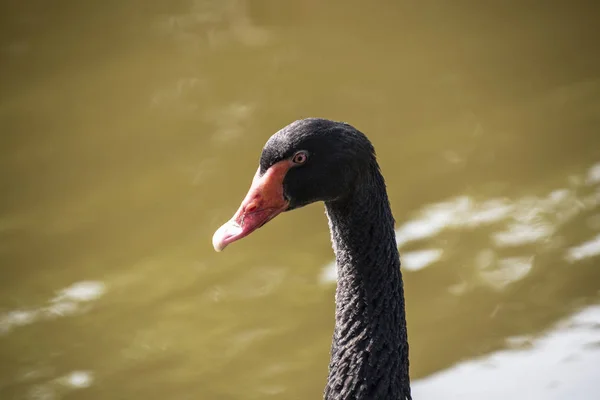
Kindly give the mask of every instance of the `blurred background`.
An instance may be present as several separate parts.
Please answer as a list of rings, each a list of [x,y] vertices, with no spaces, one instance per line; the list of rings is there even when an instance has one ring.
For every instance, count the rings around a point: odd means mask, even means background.
[[[0,399],[318,399],[325,385],[334,317],[335,268],[322,203],[284,215],[219,255],[212,250],[211,235],[233,214],[249,187],[263,145],[270,135],[293,120],[314,115],[349,122],[372,138],[388,184],[404,271],[414,399],[597,399],[600,388],[600,57],[598,17],[585,2],[459,1],[397,1],[159,0],[53,1],[3,1],[0,6]]]

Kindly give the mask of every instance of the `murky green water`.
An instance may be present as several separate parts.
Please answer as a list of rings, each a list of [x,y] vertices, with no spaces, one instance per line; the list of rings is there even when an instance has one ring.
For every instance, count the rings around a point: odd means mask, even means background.
[[[599,391],[600,289],[600,56],[596,47],[600,29],[592,9],[520,2],[473,3],[461,2],[286,2],[274,1],[7,1],[0,8],[0,399],[320,399],[325,382],[333,323],[334,274],[328,228],[321,204],[283,215],[220,255],[211,250],[211,233],[236,210],[254,173],[262,144],[278,128],[300,117],[317,116],[348,121],[369,135],[377,148],[398,225],[398,240],[403,258],[415,399],[595,399]]]

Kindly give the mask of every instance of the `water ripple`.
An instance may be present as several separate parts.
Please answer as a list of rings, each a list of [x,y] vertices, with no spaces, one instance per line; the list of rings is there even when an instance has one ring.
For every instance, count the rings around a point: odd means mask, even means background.
[[[90,302],[98,299],[103,296],[106,290],[104,283],[97,281],[82,281],[73,284],[57,292],[57,295],[47,301],[47,305],[38,308],[14,310],[7,312],[0,316],[0,334],[7,334],[16,327],[28,325],[40,320],[45,320],[60,317],[70,316],[87,311]]]
[[[446,253],[452,250],[448,242],[437,238],[447,230],[481,231],[488,239],[481,250],[474,249],[478,255],[473,262],[478,276],[493,287],[502,288],[527,276],[532,267],[536,249],[530,246],[538,244],[551,245],[560,227],[568,223],[581,214],[596,209],[600,204],[600,189],[593,186],[600,183],[600,163],[596,163],[579,177],[573,177],[570,187],[553,190],[544,196],[527,195],[513,200],[506,198],[495,198],[479,201],[469,196],[461,196],[425,206],[418,212],[416,217],[400,226],[396,231],[396,239],[400,250],[410,244],[428,241],[428,245],[434,244],[436,248],[405,251],[401,253],[402,264],[404,269],[413,271],[422,269],[432,265]],[[600,235],[569,249],[564,259],[572,263],[581,259],[600,255]],[[335,262],[331,262],[324,267],[320,277],[321,282],[327,284],[335,282],[337,275]],[[496,253],[506,248],[512,248],[518,253],[499,260]],[[489,232],[489,227],[495,227],[494,231]]]

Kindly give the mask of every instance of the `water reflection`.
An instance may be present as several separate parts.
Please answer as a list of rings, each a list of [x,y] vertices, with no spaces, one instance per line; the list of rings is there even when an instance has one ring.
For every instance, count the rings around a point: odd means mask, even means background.
[[[63,398],[75,390],[89,388],[93,383],[94,380],[92,371],[73,371],[63,376],[41,383],[33,384],[29,390],[25,399],[30,400],[53,400]]]
[[[89,371],[74,371],[59,380],[74,388],[86,388],[90,386],[93,382],[93,374]]]
[[[596,164],[590,168],[587,174],[585,182],[589,185],[600,184],[600,163]]]
[[[238,43],[252,47],[266,45],[269,39],[269,33],[262,27],[256,26],[248,14],[248,5],[246,0],[224,0],[219,2],[198,0],[190,1],[190,7],[180,14],[164,16],[158,23],[158,29],[175,38],[175,42],[187,51],[199,51],[204,45],[212,49],[217,49],[233,43]]]
[[[600,205],[600,187],[594,187],[600,180],[600,164],[595,164],[583,175],[571,177],[572,187],[553,190],[547,196],[527,196],[513,200],[506,198],[499,198],[480,201],[464,196],[438,203],[424,206],[417,217],[401,225],[396,232],[397,243],[401,251],[401,256],[405,270],[416,271],[431,265],[442,258],[444,253],[453,253],[453,243],[447,241],[442,234],[448,230],[481,231],[489,240],[480,239],[481,243],[488,246],[478,250],[474,262],[481,278],[498,289],[524,278],[532,268],[535,254],[544,250],[531,245],[542,245],[550,249],[561,239],[559,230],[584,212],[593,211]],[[600,254],[600,235],[568,250],[565,259],[570,262]],[[322,282],[334,282],[336,278],[335,263],[331,262],[324,269],[320,278]],[[437,243],[442,247],[434,249],[413,249],[425,240],[428,244]],[[523,254],[502,257],[497,254],[508,247]]]
[[[590,240],[583,243],[579,245],[569,248],[565,257],[566,260],[572,263],[588,258],[600,255],[600,234]]]
[[[6,334],[16,327],[28,325],[38,321],[80,314],[90,310],[92,301],[99,299],[105,293],[106,289],[102,282],[94,281],[82,281],[74,284],[66,288],[59,290],[56,296],[47,301],[47,305],[32,309],[24,309],[9,311],[0,316],[0,334]]]
[[[593,399],[597,392],[598,365],[600,365],[600,306],[592,306],[557,324],[553,329],[536,337],[507,338],[507,347],[514,348],[497,352],[479,359],[463,362],[447,370],[418,381],[413,384],[413,395],[415,399],[429,400],[446,399],[488,399],[492,400],[519,399],[536,400]]]
[[[407,252],[402,255],[403,268],[407,270],[414,271],[424,268],[437,261],[440,260],[443,254],[443,249],[422,249],[424,250],[412,251]]]

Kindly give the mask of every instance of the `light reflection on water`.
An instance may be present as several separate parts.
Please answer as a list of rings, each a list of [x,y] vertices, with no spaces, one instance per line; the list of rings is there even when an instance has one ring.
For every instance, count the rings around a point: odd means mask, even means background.
[[[539,400],[592,399],[597,393],[598,365],[600,365],[600,306],[592,306],[559,323],[552,330],[537,337],[506,339],[510,348],[510,342],[526,343],[526,347],[499,351],[485,357],[460,363],[445,371],[435,374],[413,383],[413,395],[415,399],[427,400],[444,399],[486,399],[495,400],[516,399]]]
[[[47,305],[32,309],[22,309],[10,311],[0,315],[0,334],[7,334],[13,329],[17,327],[31,324],[37,321],[76,315],[90,310],[91,306],[91,302],[98,299],[105,294],[106,288],[102,282],[92,281],[81,281],[59,291],[56,296],[47,301]]]
[[[569,248],[565,257],[566,260],[571,263],[582,260],[586,258],[594,257],[600,255],[600,234],[595,237],[579,245]]]
[[[600,164],[594,164],[583,179],[575,177],[574,182],[585,182],[588,187],[581,188],[577,185],[569,189],[557,189],[542,197],[528,196],[512,201],[506,198],[477,201],[467,197],[460,197],[447,201],[422,207],[418,217],[401,225],[396,232],[396,236],[404,269],[411,271],[416,271],[427,267],[442,259],[444,253],[452,250],[447,248],[425,249],[402,251],[407,245],[424,240],[433,241],[446,230],[474,230],[488,226],[505,225],[490,234],[489,246],[500,248],[514,247],[519,248],[534,244],[546,245],[552,247],[552,239],[559,228],[568,223],[583,212],[593,210],[600,204],[600,187],[594,187],[600,180]],[[496,253],[490,247],[479,250],[475,263],[481,271],[481,276],[492,285],[501,287],[524,278],[532,267],[534,254],[525,254],[496,260]],[[600,254],[600,235],[569,249],[564,257],[569,263]],[[323,283],[332,283],[336,281],[335,261],[325,266],[320,279]],[[580,194],[581,189],[592,193]]]
[[[93,383],[94,380],[93,373],[89,371],[77,370],[66,374],[66,375],[47,381],[43,383],[33,384],[29,390],[27,398],[29,400],[51,400],[63,398],[74,390],[89,388]],[[33,378],[31,372],[24,380]]]

